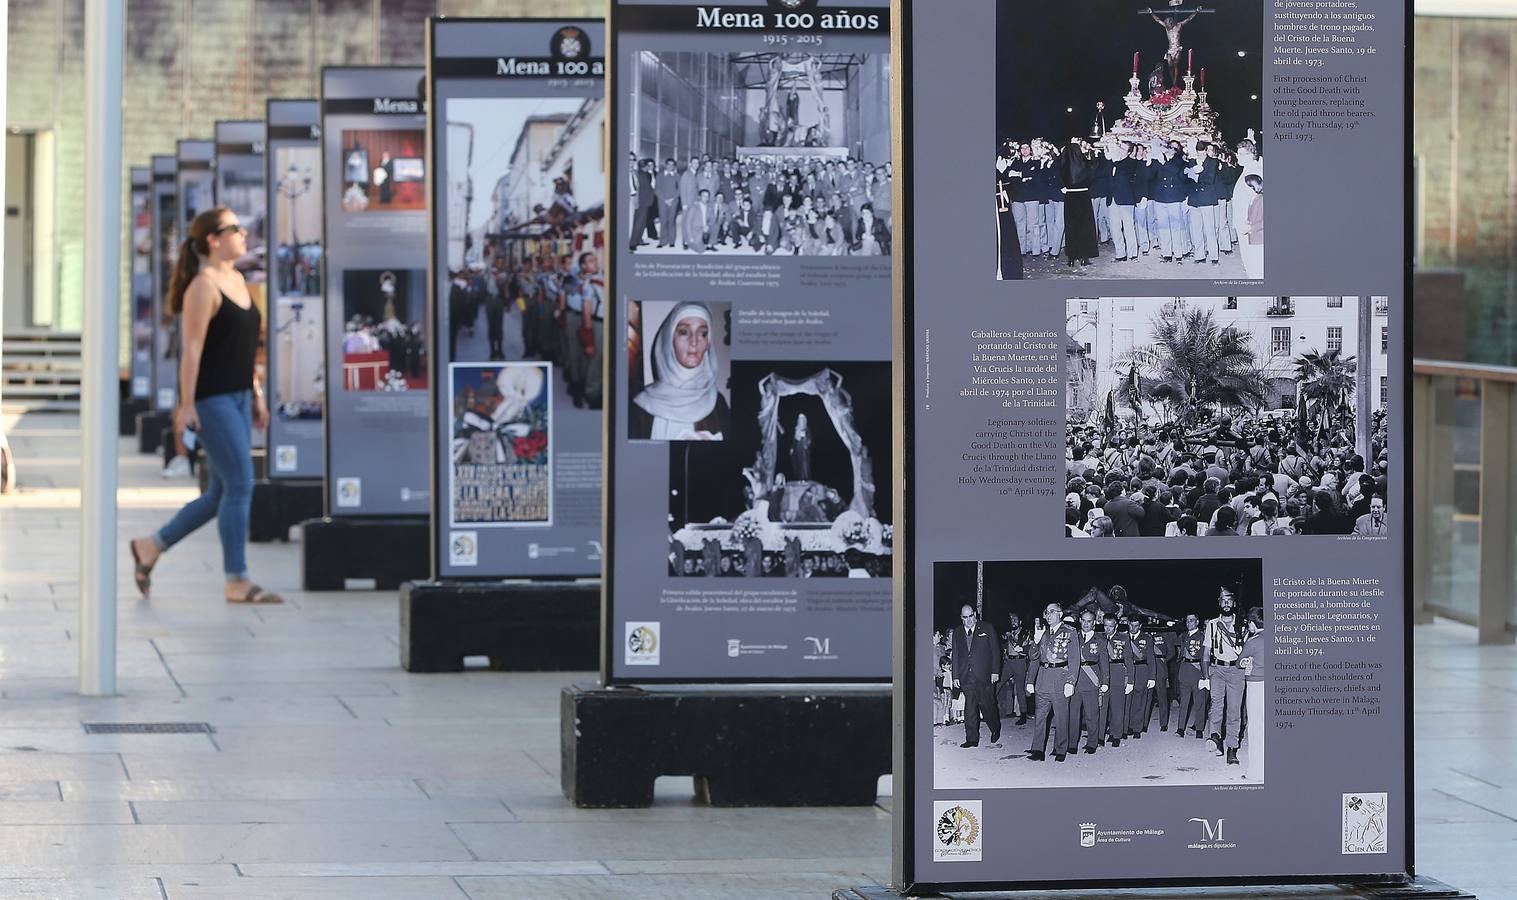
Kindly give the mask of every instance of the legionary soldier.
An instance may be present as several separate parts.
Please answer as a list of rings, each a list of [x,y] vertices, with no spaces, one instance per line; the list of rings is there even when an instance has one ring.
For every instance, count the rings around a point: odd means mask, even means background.
[[[1151,711],[1151,691],[1157,683],[1155,672],[1156,663],[1152,636],[1143,631],[1142,615],[1136,613],[1128,620],[1128,638],[1133,654],[1129,661],[1131,681],[1135,689],[1128,695],[1127,728],[1131,738],[1140,739],[1146,731]]]
[[[1219,593],[1219,615],[1207,621],[1205,631],[1207,649],[1203,661],[1200,686],[1211,690],[1211,706],[1207,729],[1215,755],[1226,754],[1227,764],[1239,764],[1237,753],[1241,738],[1241,717],[1245,678],[1239,664],[1247,634],[1244,624],[1236,614],[1234,594],[1224,586]]]
[[[1044,761],[1050,719],[1056,731],[1054,742],[1055,761],[1064,762],[1070,743],[1070,700],[1075,692],[1075,684],[1077,664],[1077,635],[1073,628],[1062,622],[1063,608],[1057,603],[1050,603],[1044,610],[1043,618],[1047,626],[1032,650],[1029,666],[1029,681],[1025,690],[1035,695],[1036,703],[1033,740],[1028,759],[1035,761]]]
[[[1104,635],[1109,663],[1109,687],[1106,708],[1106,735],[1113,747],[1119,746],[1126,733],[1128,698],[1134,690],[1129,664],[1135,653],[1126,633],[1119,633],[1117,615],[1108,612],[1104,620]]]
[[[962,627],[954,631],[951,662],[954,687],[963,691],[966,739],[961,748],[978,747],[980,718],[984,717],[989,727],[991,744],[998,743],[1000,734],[1000,719],[996,704],[993,686],[1000,678],[1000,648],[993,627],[979,622],[974,607],[966,604],[961,609]]]
[[[1078,674],[1076,680],[1076,692],[1071,700],[1070,715],[1072,739],[1069,743],[1069,751],[1075,751],[1081,728],[1086,732],[1085,754],[1093,754],[1102,741],[1101,702],[1109,689],[1109,666],[1105,639],[1095,631],[1095,614],[1087,609],[1080,616],[1080,632],[1077,639]]]
[[[1199,688],[1204,654],[1206,650],[1206,638],[1197,615],[1193,613],[1186,615],[1186,632],[1179,637],[1177,650],[1179,662],[1176,680],[1178,692],[1178,736],[1184,738],[1187,726],[1192,727],[1197,738],[1204,738],[1204,725],[1206,718],[1206,704],[1208,693]]]
[[[1166,630],[1151,634],[1154,660],[1153,676],[1155,683],[1153,697],[1158,706],[1161,725],[1161,731],[1167,732],[1170,716],[1171,694],[1171,668],[1177,656],[1174,632]],[[1149,718],[1145,717],[1145,728]]]
[[[1013,611],[1009,618],[1009,628],[1003,637],[1005,652],[1000,686],[1003,693],[1003,698],[1000,711],[1003,716],[1016,715],[1015,725],[1024,725],[1028,716],[1028,701],[1025,696],[1028,668],[1028,635],[1019,615]]]

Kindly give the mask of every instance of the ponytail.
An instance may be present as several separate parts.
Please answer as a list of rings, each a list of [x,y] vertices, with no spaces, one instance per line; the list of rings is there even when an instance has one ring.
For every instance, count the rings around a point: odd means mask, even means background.
[[[200,213],[192,221],[189,228],[189,235],[179,246],[165,305],[166,315],[179,315],[183,309],[183,300],[188,287],[200,270],[202,256],[210,255],[209,236],[219,228],[221,217],[230,210],[226,207],[216,207]]]

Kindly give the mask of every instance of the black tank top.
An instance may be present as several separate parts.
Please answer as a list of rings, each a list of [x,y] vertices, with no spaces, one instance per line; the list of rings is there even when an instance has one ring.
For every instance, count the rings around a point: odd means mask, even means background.
[[[253,385],[253,373],[261,326],[261,316],[255,304],[243,309],[221,292],[222,301],[217,312],[209,322],[199,366],[196,385],[196,399],[251,389]]]

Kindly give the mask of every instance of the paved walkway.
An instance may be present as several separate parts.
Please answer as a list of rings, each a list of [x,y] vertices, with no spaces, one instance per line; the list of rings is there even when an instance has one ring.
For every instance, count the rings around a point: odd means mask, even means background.
[[[396,597],[379,593],[304,594],[298,590],[298,545],[251,545],[254,576],[290,598],[285,607],[230,607],[219,598],[219,553],[213,528],[194,535],[159,565],[152,602],[138,601],[125,559],[120,566],[119,697],[88,700],[77,695],[78,432],[71,417],[35,414],[6,427],[21,463],[22,493],[0,499],[0,897],[170,900],[295,898],[405,900],[547,897],[599,898],[826,897],[831,888],[886,879],[889,868],[889,800],[866,810],[719,810],[693,805],[689,779],[663,779],[655,808],[639,811],[577,811],[563,802],[558,781],[558,690],[573,675],[489,673],[411,676],[398,669]],[[1418,852],[1422,870],[1492,898],[1517,896],[1517,869],[1509,861],[1517,834],[1517,651],[1474,647],[1471,630],[1443,624],[1418,630]],[[164,483],[154,461],[121,441],[121,534],[147,532],[194,492],[188,482]],[[212,734],[86,735],[84,722],[206,722]]]

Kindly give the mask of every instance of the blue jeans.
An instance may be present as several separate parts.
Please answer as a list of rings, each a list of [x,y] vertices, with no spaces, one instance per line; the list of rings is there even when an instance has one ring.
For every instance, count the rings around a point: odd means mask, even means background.
[[[209,464],[208,488],[201,496],[182,507],[154,536],[160,549],[167,550],[213,518],[217,520],[227,581],[247,578],[245,553],[253,485],[251,458],[251,392],[246,390],[197,400],[195,406],[200,425],[198,434]]]

